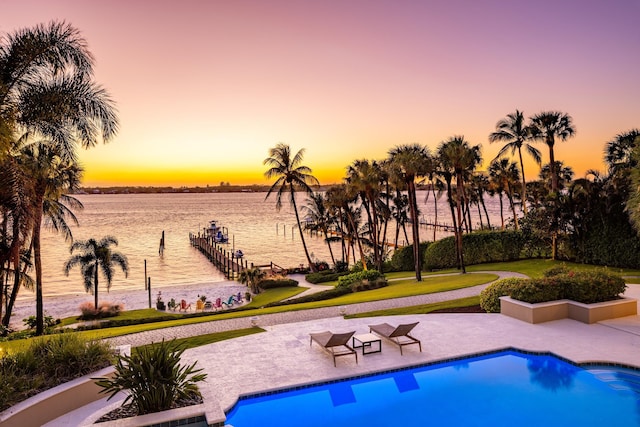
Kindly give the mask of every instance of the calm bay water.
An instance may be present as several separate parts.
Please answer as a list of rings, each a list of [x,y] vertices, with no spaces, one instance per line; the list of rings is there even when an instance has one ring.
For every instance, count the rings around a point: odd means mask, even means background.
[[[285,268],[307,263],[295,224],[295,215],[285,200],[280,212],[275,211],[275,199],[264,200],[266,193],[174,193],[170,194],[123,194],[77,195],[86,208],[76,213],[81,226],[72,228],[74,239],[102,238],[107,235],[115,236],[120,243],[116,249],[128,257],[130,269],[127,279],[121,270],[117,270],[111,288],[125,290],[144,289],[144,261],[147,260],[147,273],[154,287],[217,282],[226,280],[206,258],[189,244],[189,232],[196,233],[208,225],[210,220],[216,219],[219,225],[229,228],[229,249],[241,249],[250,263],[260,265],[272,262]],[[79,268],[72,270],[67,278],[63,272],[63,265],[70,256],[68,243],[61,236],[50,232],[43,232],[43,279],[45,296],[75,294],[84,290]],[[307,236],[308,247],[313,259],[330,261],[328,249],[321,238]],[[420,208],[427,218],[433,218],[433,200],[424,201],[426,193],[422,192],[418,197]],[[439,201],[439,222],[450,222],[450,213],[444,202]],[[499,204],[494,200],[487,205],[491,216],[499,226]],[[421,228],[421,240],[432,240],[434,231]],[[160,238],[165,231],[165,250],[163,255],[158,254]],[[393,240],[393,227],[389,226],[389,237]],[[305,197],[299,196],[299,205],[304,204]],[[472,220],[477,222],[477,212]],[[334,254],[340,254],[337,246]]]

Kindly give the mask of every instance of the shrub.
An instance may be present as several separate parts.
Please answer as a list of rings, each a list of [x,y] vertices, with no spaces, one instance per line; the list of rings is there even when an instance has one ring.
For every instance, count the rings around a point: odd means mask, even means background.
[[[78,318],[81,320],[88,320],[112,317],[118,316],[123,309],[123,304],[113,304],[109,302],[101,302],[97,310],[94,305],[91,301],[86,301],[80,305],[81,316]]]
[[[364,270],[357,272],[342,276],[338,279],[338,287],[347,287],[351,286],[354,282],[360,282],[365,280],[369,281],[373,281],[383,276],[379,271],[375,270]]]
[[[351,287],[352,292],[357,292],[376,289],[388,286],[387,280],[383,277],[379,277],[379,278],[371,281],[367,280],[362,281],[353,283]]]
[[[580,272],[570,273],[566,275],[566,280],[564,284],[564,298],[587,304],[608,301],[616,299],[625,291],[626,285],[624,281],[621,277],[607,273],[604,271],[592,271],[588,272]]]
[[[283,287],[294,287],[298,286],[298,281],[291,279],[266,279],[258,283],[258,287],[264,290]]]
[[[326,271],[322,271],[324,272],[319,272],[307,274],[304,278],[309,282],[315,284],[329,282],[338,280],[339,277],[350,273],[347,271],[338,272]]]
[[[544,271],[543,273],[543,277],[552,277],[564,274],[568,274],[572,271],[564,264],[560,265],[558,265],[550,268]]]
[[[393,271],[415,271],[415,265],[413,253],[413,245],[407,245],[409,246],[400,247],[395,250],[392,256],[390,264]],[[431,242],[421,242],[419,246],[420,250],[420,255],[424,261],[424,254]]]
[[[492,262],[502,262],[520,259],[525,242],[522,233],[518,231],[482,231],[463,235],[464,265],[469,265]],[[455,238],[451,236],[430,244],[425,251],[424,260],[425,269],[430,270],[448,268],[454,268],[458,266],[455,244]]]
[[[56,325],[61,323],[61,319],[55,319],[51,316],[44,313],[44,317],[43,320],[45,328],[50,328]],[[23,319],[23,323],[30,329],[35,329],[37,320],[35,316],[30,316],[27,318]]]
[[[558,276],[550,278],[532,279],[525,280],[522,285],[511,290],[511,297],[517,300],[533,304],[536,303],[552,301],[562,299],[564,298],[564,287],[561,280],[557,280]]]
[[[455,240],[454,236],[450,236],[432,243],[426,248],[424,256],[424,270],[432,270],[448,268],[454,268],[458,265],[456,253]]]
[[[6,355],[0,359],[0,375],[3,385],[0,389],[0,411],[42,391],[103,368],[110,365],[113,355],[112,351],[106,342],[82,339],[78,334],[59,334],[50,337],[34,340],[26,350],[10,355]]]
[[[348,272],[349,268],[349,266],[347,262],[343,261],[336,261],[335,265],[334,266],[334,271],[340,273],[344,272]]]
[[[500,313],[500,297],[505,296],[510,296],[513,289],[523,284],[528,279],[514,278],[507,278],[496,281],[484,289],[480,294],[480,305],[482,309],[489,313]]]
[[[195,395],[200,396],[196,383],[206,379],[207,374],[195,368],[197,361],[188,366],[179,364],[180,358],[186,348],[174,341],[163,341],[152,346],[144,346],[130,356],[124,355],[119,357],[115,367],[116,372],[112,378],[96,378],[96,384],[103,389],[99,392],[110,394],[109,400],[122,390],[128,391],[128,395],[124,401],[123,406],[130,402],[137,409],[138,415],[146,414],[170,409],[179,399],[187,399]]]

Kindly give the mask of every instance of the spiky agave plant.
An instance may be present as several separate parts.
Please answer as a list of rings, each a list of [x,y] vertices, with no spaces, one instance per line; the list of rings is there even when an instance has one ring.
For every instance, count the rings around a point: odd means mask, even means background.
[[[129,356],[123,355],[118,358],[115,375],[111,378],[95,378],[97,385],[103,388],[100,393],[110,393],[108,400],[121,391],[127,391],[128,395],[122,406],[131,403],[137,410],[138,415],[146,414],[171,409],[177,401],[200,395],[196,383],[206,379],[207,374],[202,372],[201,368],[196,369],[197,361],[188,366],[180,364],[180,360],[185,348],[174,340],[170,341],[164,341],[140,348]]]

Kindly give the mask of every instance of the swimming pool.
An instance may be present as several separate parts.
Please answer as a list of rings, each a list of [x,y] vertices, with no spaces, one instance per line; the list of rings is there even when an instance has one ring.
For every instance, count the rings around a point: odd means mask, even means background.
[[[259,426],[263,427],[314,426],[349,427],[358,426],[516,426],[640,426],[640,373],[628,370],[623,376],[617,368],[597,367],[587,369],[571,364],[551,355],[534,355],[512,350],[495,353],[442,363],[313,386],[255,397],[241,399],[228,413],[226,424],[236,427]]]

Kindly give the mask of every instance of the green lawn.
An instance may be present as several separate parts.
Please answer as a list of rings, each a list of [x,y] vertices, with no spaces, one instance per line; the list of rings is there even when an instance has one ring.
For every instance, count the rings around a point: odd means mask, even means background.
[[[605,267],[591,265],[574,263],[562,261],[555,261],[548,259],[529,259],[509,262],[481,264],[467,267],[467,271],[512,271],[521,273],[533,278],[542,277],[544,271],[556,266],[565,265],[569,268],[579,271],[587,271],[604,268]],[[640,270],[625,269],[619,268],[608,268],[609,272],[625,275],[640,275]]]
[[[257,327],[249,328],[231,331],[227,331],[208,334],[178,339],[175,340],[177,343],[183,345],[183,349],[187,349],[197,347],[221,341],[258,333],[265,332],[264,329]],[[142,348],[155,345],[157,344],[148,344],[148,345],[137,347],[132,351],[136,351]]]
[[[378,310],[345,316],[345,318],[359,318],[381,316],[405,315],[416,314],[425,314],[430,313],[436,310],[464,307],[468,307],[478,305],[480,301],[479,295],[470,297],[436,303],[426,304],[382,310]]]
[[[289,311],[344,305],[439,292],[463,288],[494,281],[498,276],[486,273],[481,273],[462,275],[436,276],[449,273],[458,273],[454,268],[435,272],[424,273],[422,282],[416,282],[414,272],[396,272],[385,275],[390,280],[389,286],[379,289],[355,293],[324,301],[264,308],[268,303],[289,298],[305,291],[304,287],[271,289],[256,296],[252,302],[237,311],[214,312],[195,317],[182,314],[160,312],[152,309],[124,311],[117,319],[146,319],[169,315],[173,319],[160,322],[140,324],[77,332],[90,339],[100,339],[157,329],[203,322],[214,320],[256,316]],[[539,259],[531,259],[511,262],[495,263],[470,266],[466,270],[470,272],[493,271],[513,271],[525,274],[531,277],[541,277],[544,271],[554,266],[564,264],[575,270],[590,270],[603,267]],[[10,351],[30,341],[23,339],[1,343],[2,349]],[[610,271],[624,275],[640,275],[640,270],[610,269]],[[75,318],[63,319],[65,325],[78,322]],[[430,307],[418,306],[414,309],[422,312]],[[628,283],[640,283],[640,279],[629,279]],[[408,308],[402,314],[412,313],[414,308]],[[326,285],[335,285],[335,281]]]

